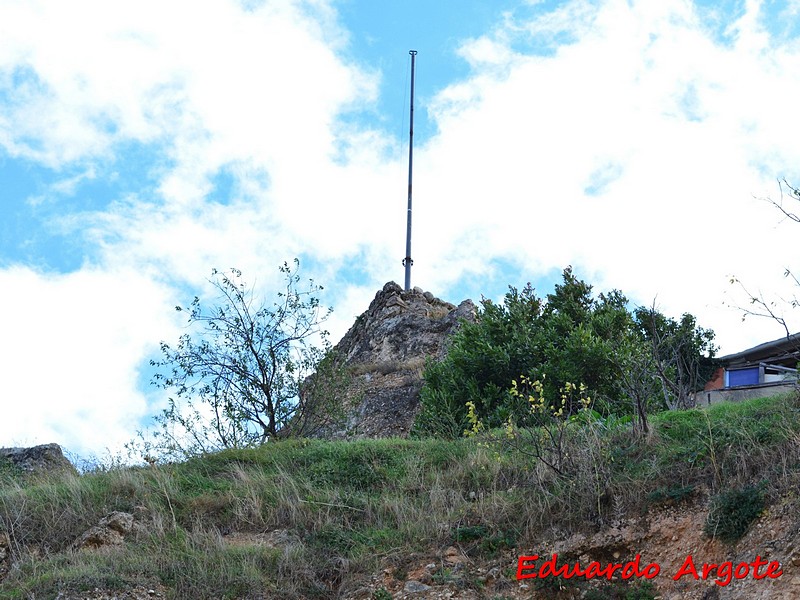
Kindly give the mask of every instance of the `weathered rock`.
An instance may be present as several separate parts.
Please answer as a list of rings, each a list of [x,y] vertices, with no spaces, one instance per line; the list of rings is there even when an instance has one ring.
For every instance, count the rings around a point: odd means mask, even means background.
[[[323,437],[383,437],[408,435],[419,408],[419,395],[423,384],[422,373],[427,360],[441,358],[446,351],[447,342],[463,320],[474,321],[477,307],[468,299],[457,307],[417,288],[405,292],[397,283],[389,282],[377,294],[367,310],[357,318],[354,324],[334,349],[337,355],[352,375],[352,380],[345,393],[346,416],[342,425],[322,431]]]
[[[418,581],[410,580],[405,583],[404,588],[404,592],[413,594],[422,593],[429,591],[431,587]]]
[[[77,473],[76,469],[64,456],[60,446],[54,443],[25,448],[0,448],[0,460],[5,459],[17,468],[26,473],[61,472]]]
[[[134,526],[134,516],[126,512],[115,512],[100,520],[98,524],[85,532],[73,545],[74,550],[95,549],[111,546],[116,546],[120,545],[124,542],[124,538],[131,532]]]

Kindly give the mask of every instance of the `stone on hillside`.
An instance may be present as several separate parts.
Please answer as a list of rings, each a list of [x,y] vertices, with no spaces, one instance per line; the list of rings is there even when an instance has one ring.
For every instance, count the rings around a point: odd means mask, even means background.
[[[389,282],[377,294],[367,310],[357,318],[354,324],[333,350],[351,374],[352,379],[344,394],[346,410],[344,422],[335,427],[329,427],[322,432],[322,438],[407,436],[420,407],[419,396],[423,384],[422,373],[427,359],[442,359],[446,351],[447,342],[463,320],[474,321],[477,307],[468,299],[456,306],[418,288],[405,292],[397,283]]]
[[[0,460],[5,459],[17,468],[26,473],[54,472],[59,471],[78,474],[75,468],[64,456],[59,444],[52,443],[33,447],[19,448],[0,448]]]
[[[403,591],[406,593],[413,594],[424,593],[432,589],[431,587],[418,581],[414,580],[410,580],[405,582]]]
[[[73,545],[74,550],[95,549],[120,545],[124,542],[124,538],[131,532],[134,526],[134,516],[126,512],[115,512],[100,520],[98,524],[85,532]]]

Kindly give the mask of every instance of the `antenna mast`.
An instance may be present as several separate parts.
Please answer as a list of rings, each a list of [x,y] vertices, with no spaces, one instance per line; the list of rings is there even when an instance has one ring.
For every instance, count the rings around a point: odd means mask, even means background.
[[[404,288],[406,291],[410,290],[411,267],[413,263],[411,256],[411,238],[412,216],[412,177],[413,155],[413,134],[414,112],[415,61],[415,58],[417,54],[417,50],[410,50],[411,60],[411,81],[410,104],[410,122],[409,145],[408,189],[407,226],[406,249],[406,255],[402,262],[405,268],[405,284]]]

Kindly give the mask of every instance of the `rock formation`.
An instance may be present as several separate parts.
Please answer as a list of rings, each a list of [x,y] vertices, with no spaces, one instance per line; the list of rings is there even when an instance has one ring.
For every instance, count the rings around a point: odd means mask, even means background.
[[[75,468],[64,456],[61,448],[58,444],[52,443],[28,448],[0,448],[0,461],[5,460],[21,471],[28,474],[35,473],[59,471],[77,473]]]
[[[344,423],[323,432],[324,437],[383,437],[408,435],[419,408],[419,394],[423,384],[422,374],[426,360],[441,358],[446,350],[447,341],[459,326],[461,320],[474,321],[476,313],[475,305],[469,300],[465,300],[457,307],[417,288],[405,292],[397,283],[389,282],[377,294],[367,310],[357,318],[354,324],[333,350],[346,367],[352,378],[344,394],[346,410]]]
[[[89,550],[122,545],[126,536],[134,529],[134,516],[126,512],[115,512],[103,518],[96,526],[95,526],[86,531],[73,545],[73,550]]]

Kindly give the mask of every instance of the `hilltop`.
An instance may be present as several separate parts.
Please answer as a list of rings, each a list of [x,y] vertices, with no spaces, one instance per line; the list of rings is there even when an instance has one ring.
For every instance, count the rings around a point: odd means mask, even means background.
[[[420,409],[420,391],[424,384],[423,371],[427,361],[442,359],[446,352],[449,339],[463,322],[473,322],[476,318],[476,308],[471,300],[464,300],[457,306],[436,297],[431,293],[418,288],[403,290],[396,282],[388,282],[377,293],[367,309],[358,318],[332,350],[351,375],[349,385],[342,391],[340,400],[345,408],[345,413],[337,425],[323,428],[319,435],[329,438],[344,439],[407,436]]]
[[[607,419],[571,425],[565,449],[577,470],[571,480],[556,477],[521,448],[503,447],[482,436],[454,441],[398,439],[344,441],[298,440],[271,442],[257,449],[219,452],[177,464],[102,469],[80,475],[64,471],[28,475],[3,462],[0,469],[0,597],[6,598],[351,598],[357,599],[420,598],[796,598],[800,589],[800,400],[794,395],[654,415],[650,437],[635,436],[626,421]],[[566,563],[622,563],[640,555],[642,564],[658,563],[662,573],[652,579],[515,579],[518,556],[537,554],[548,558],[554,552]],[[690,554],[700,563],[751,562],[758,556],[781,563],[782,576],[768,579],[734,579],[724,586],[686,576],[675,582],[671,577]]]

